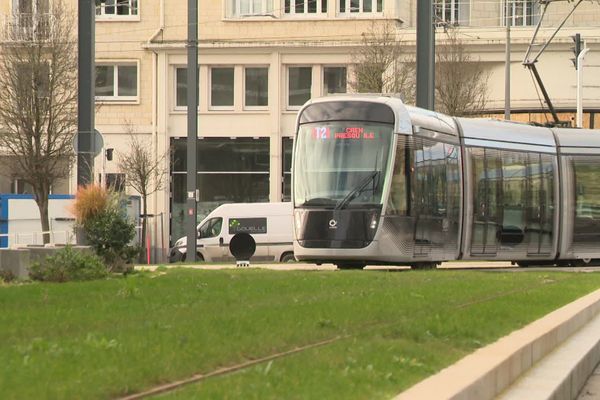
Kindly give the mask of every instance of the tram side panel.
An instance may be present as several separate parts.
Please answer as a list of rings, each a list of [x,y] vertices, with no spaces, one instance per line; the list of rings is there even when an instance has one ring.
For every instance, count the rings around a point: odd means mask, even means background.
[[[459,251],[459,238],[461,207],[461,159],[459,145],[423,137],[398,135],[396,154],[392,177],[389,197],[379,238],[381,252],[394,260],[411,263],[457,259]]]
[[[555,258],[557,242],[557,231],[558,181],[556,156],[529,149],[529,151],[514,149],[470,146],[465,149],[465,181],[466,195],[465,234],[463,258],[499,260],[549,260]]]
[[[563,196],[563,211],[561,219],[563,230],[561,244],[561,253],[560,258],[564,260],[585,259],[600,259],[600,154],[574,154],[562,156],[562,167],[564,179]],[[588,149],[589,153],[594,151]]]

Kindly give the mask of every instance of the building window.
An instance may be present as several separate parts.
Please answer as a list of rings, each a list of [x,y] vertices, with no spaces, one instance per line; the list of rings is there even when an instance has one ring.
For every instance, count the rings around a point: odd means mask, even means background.
[[[312,74],[312,67],[288,67],[288,106],[293,107],[301,106],[311,98]]]
[[[228,0],[228,9],[227,16],[230,17],[259,16],[265,16],[272,15],[273,11],[273,0]]]
[[[211,71],[210,76],[210,102],[211,108],[220,109],[218,108],[230,109],[234,106],[234,67],[214,67],[209,70]]]
[[[24,179],[15,178],[11,183],[11,193],[14,194],[34,194],[33,187],[28,183],[23,180]]]
[[[347,76],[346,67],[323,67],[323,95],[341,93],[346,93],[347,89]]]
[[[182,108],[187,107],[187,68],[179,67],[175,70],[176,89],[175,87],[175,104],[176,108]],[[199,84],[196,90],[196,95],[199,96]],[[199,71],[198,73],[198,79],[199,77]]]
[[[470,1],[456,0],[436,0],[434,4],[436,24],[441,25],[450,25],[454,26],[461,25],[468,25],[470,6]]]
[[[126,177],[124,173],[108,173],[104,176],[106,176],[106,182],[105,186],[107,189],[111,189],[117,192],[125,192],[125,179]]]
[[[534,0],[506,0],[503,5],[503,25],[506,26],[507,22],[511,26],[531,26],[538,23],[540,16],[540,3]]]
[[[283,137],[282,140],[282,201],[286,202],[291,201],[291,168],[292,164],[293,142],[293,137]]]
[[[303,15],[320,14],[327,14],[327,6],[328,0],[284,0],[284,10],[285,14],[299,14]]]
[[[138,0],[95,0],[96,9],[95,12],[97,17],[114,17],[121,18],[125,17],[138,16]]]
[[[213,137],[197,140],[197,186],[200,195],[197,205],[198,223],[218,206],[225,203],[238,202],[245,203],[269,201],[269,187],[270,149],[269,138],[246,138]],[[171,228],[171,237],[176,239],[184,235],[187,190],[186,186],[187,166],[187,143],[185,138],[178,138],[171,141],[173,158],[172,167],[172,191],[173,195],[171,206],[172,219]]]
[[[138,81],[137,64],[126,64],[108,65],[96,64],[95,93],[97,100],[137,100],[138,92]]]
[[[268,67],[247,67],[245,70],[245,107],[268,107]]]
[[[383,13],[383,0],[339,0],[339,10],[338,10],[340,14],[345,14],[349,13],[353,14],[364,13]]]

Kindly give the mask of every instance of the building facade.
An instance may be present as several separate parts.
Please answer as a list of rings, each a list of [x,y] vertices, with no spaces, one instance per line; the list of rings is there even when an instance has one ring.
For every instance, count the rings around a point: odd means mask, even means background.
[[[280,201],[290,199],[291,155],[296,113],[303,103],[312,97],[352,91],[354,54],[361,45],[362,34],[369,32],[374,24],[391,24],[408,53],[414,53],[416,41],[416,0],[212,0],[199,3],[199,70],[198,187],[200,195],[197,214],[200,219],[217,206],[226,202]],[[186,124],[187,3],[183,1],[153,0],[96,0],[96,128],[103,134],[106,148],[115,148],[115,159],[108,161],[99,156],[96,160],[97,176],[103,164],[109,182],[123,182],[128,171],[118,171],[116,159],[127,152],[129,135],[133,134],[149,146],[157,157],[169,153],[165,163],[169,176],[164,189],[153,194],[149,202],[150,213],[164,216],[161,248],[183,235],[186,191]],[[489,73],[487,112],[502,118],[504,110],[506,41],[506,22],[511,26],[511,106],[513,119],[543,122],[548,117],[529,72],[521,64],[543,8],[537,0],[436,0],[436,40],[443,43],[446,29],[455,29],[473,60],[479,61]],[[576,72],[572,63],[572,35],[579,32],[591,50],[586,57],[583,98],[585,126],[600,127],[600,74],[596,73],[600,60],[600,6],[597,2],[585,1],[571,16],[539,59],[537,66],[555,106],[563,119],[572,117],[576,106]],[[5,27],[21,15],[43,12],[51,0],[0,0]],[[547,38],[572,7],[571,1],[553,1],[548,7],[540,35]],[[75,191],[76,182],[74,174],[63,190]],[[76,12],[76,0],[62,0]],[[2,191],[12,190],[4,179],[0,185]]]

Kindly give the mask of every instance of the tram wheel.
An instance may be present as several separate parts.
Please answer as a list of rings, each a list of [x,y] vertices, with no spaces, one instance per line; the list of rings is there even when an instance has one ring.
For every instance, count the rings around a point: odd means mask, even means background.
[[[354,262],[346,262],[342,263],[336,263],[336,267],[341,270],[342,270],[363,269],[366,265],[366,263]]]

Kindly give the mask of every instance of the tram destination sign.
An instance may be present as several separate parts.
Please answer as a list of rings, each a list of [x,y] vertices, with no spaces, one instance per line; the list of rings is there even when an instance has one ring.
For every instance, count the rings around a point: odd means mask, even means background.
[[[319,140],[335,139],[344,140],[371,140],[375,139],[375,133],[371,131],[367,131],[362,127],[347,127],[341,132],[337,132],[333,131],[333,134],[329,127],[314,127],[312,131],[312,138]]]

